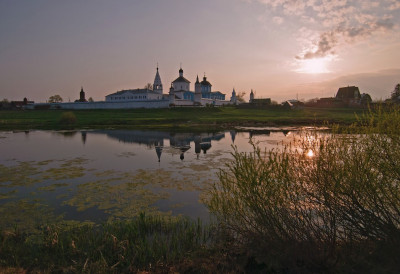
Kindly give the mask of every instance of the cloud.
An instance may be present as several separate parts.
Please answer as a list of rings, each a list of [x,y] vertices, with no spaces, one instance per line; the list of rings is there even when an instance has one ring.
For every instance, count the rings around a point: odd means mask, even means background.
[[[398,0],[395,0],[391,1],[391,2],[388,9],[392,11],[395,10],[400,9],[400,2]]]
[[[320,58],[335,54],[334,50],[340,43],[345,44],[349,44],[358,42],[364,40],[369,37],[372,36],[378,32],[385,32],[393,29],[394,23],[387,19],[383,19],[385,20],[380,20],[371,22],[367,22],[361,26],[339,27],[333,30],[327,32],[323,32],[320,36],[318,41],[316,44],[316,49],[307,51],[301,55],[296,56],[296,59],[305,59]]]
[[[321,34],[321,35],[317,45],[317,49],[313,51],[308,51],[303,54],[303,56],[296,56],[296,59],[306,59],[321,58],[326,56],[330,54],[332,55],[335,53],[333,49],[337,45],[338,41],[335,32],[329,32]]]
[[[276,16],[272,18],[273,22],[279,25],[283,23],[284,22],[284,18],[282,17]]]
[[[399,24],[398,14],[395,13],[400,7],[400,2],[397,0],[384,0],[380,1],[372,0],[305,0],[256,0],[261,4],[266,6],[273,14],[272,21],[278,24],[283,24],[288,16],[298,18],[300,23],[299,27],[300,29],[305,27],[314,33],[318,38],[311,40],[304,37],[302,45],[303,51],[295,57],[297,60],[305,59],[320,58],[335,54],[343,47],[349,45],[367,40],[370,38],[389,33],[398,28]]]

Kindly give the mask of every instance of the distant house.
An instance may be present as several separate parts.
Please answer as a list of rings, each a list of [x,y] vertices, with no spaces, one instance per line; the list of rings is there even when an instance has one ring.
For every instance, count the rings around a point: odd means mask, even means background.
[[[256,98],[258,99],[253,99],[250,103],[250,104],[258,106],[262,106],[271,105],[271,99],[269,98]]]
[[[358,87],[354,86],[349,86],[347,87],[340,87],[338,91],[335,98],[340,100],[347,104],[358,104],[360,103],[361,95]]]
[[[254,98],[255,95],[254,94],[253,90],[251,90],[249,104],[255,106],[266,106],[271,105],[271,99],[269,98]]]
[[[367,105],[372,102],[371,96],[365,92],[361,94],[358,87],[354,86],[348,86],[346,87],[340,87],[335,97],[320,98],[316,101],[314,105],[320,107],[362,107]]]
[[[29,104],[34,104],[34,101],[27,101],[29,100],[25,97],[22,101],[11,101],[10,104],[12,109],[22,109]]]
[[[343,101],[344,100],[339,99],[335,97],[328,97],[326,98],[321,98],[317,100],[316,105],[319,107],[342,107],[346,105]]]
[[[304,103],[300,101],[295,99],[291,99],[291,100],[284,101],[282,104],[282,106],[289,108],[295,109],[296,108],[300,108],[304,107]]]
[[[361,95],[360,102],[362,105],[367,105],[372,103],[372,99],[370,95],[366,93],[362,93]]]

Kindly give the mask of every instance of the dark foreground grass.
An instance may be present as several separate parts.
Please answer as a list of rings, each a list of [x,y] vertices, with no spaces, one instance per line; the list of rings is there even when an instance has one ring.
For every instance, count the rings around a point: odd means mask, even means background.
[[[342,108],[329,109],[325,108],[306,108],[294,110],[279,107],[259,109],[230,107],[211,107],[207,108],[187,108],[153,109],[109,110],[81,110],[77,111],[49,110],[11,111],[0,111],[0,130],[58,129],[117,128],[166,129],[183,130],[187,129],[194,130],[217,129],[229,128],[235,126],[265,126],[288,125],[320,125],[326,122],[345,124],[350,124],[355,121],[355,114],[359,115],[365,111],[360,109]],[[65,113],[74,118],[65,123]]]
[[[263,238],[259,238],[257,242],[245,249],[237,248],[244,243],[238,237],[228,233],[223,225],[207,225],[181,217],[172,218],[148,216],[141,214],[137,217],[128,221],[115,222],[98,225],[78,225],[63,227],[55,225],[43,227],[39,233],[31,234],[16,230],[11,231],[1,230],[0,239],[0,273],[399,273],[397,257],[400,248],[395,244],[383,242],[355,241],[350,244],[338,247],[337,251],[341,255],[334,261],[324,261],[310,266],[306,258],[317,256],[321,247],[312,242],[307,243],[308,252],[300,253],[306,247],[297,245],[295,241],[283,242],[278,240],[266,249]],[[299,253],[286,257],[285,262],[297,261],[294,265],[290,263],[280,266],[281,256],[287,256],[288,246],[297,249]],[[266,258],[265,253],[280,253],[280,255]]]
[[[194,257],[199,258],[206,248],[212,241],[210,226],[181,217],[156,217],[141,215],[129,221],[108,223],[101,225],[85,225],[70,227],[49,226],[43,228],[39,234],[32,235],[16,231],[2,231],[0,238],[0,272],[4,271],[53,272],[79,273],[83,272],[92,273],[135,273],[139,271],[164,272],[168,273],[178,267],[185,268],[192,267],[190,262]]]

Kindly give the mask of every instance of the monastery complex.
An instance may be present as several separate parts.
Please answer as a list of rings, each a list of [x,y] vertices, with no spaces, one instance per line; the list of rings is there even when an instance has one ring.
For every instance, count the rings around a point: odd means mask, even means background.
[[[50,108],[63,109],[118,109],[141,108],[166,108],[176,106],[206,106],[208,105],[219,106],[231,104],[237,104],[237,98],[234,88],[230,100],[226,100],[226,95],[219,91],[212,91],[212,84],[208,81],[205,75],[200,83],[198,75],[194,87],[194,92],[191,88],[191,82],[184,77],[182,68],[179,69],[179,76],[172,82],[167,94],[164,90],[164,87],[157,67],[153,85],[153,89],[147,88],[142,88],[123,90],[105,96],[105,101],[87,102],[83,88],[80,92],[80,99],[74,102],[60,103],[42,103],[29,105],[27,108],[38,108],[50,105]]]

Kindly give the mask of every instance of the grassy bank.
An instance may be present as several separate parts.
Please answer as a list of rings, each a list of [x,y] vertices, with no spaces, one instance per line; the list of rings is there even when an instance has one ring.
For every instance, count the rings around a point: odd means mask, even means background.
[[[199,221],[195,222],[182,217],[154,217],[141,214],[129,221],[108,223],[101,225],[85,225],[69,227],[51,226],[43,227],[38,234],[19,233],[17,229],[13,231],[2,231],[0,238],[0,271],[19,272],[23,271],[52,273],[56,272],[69,273],[135,273],[139,271],[147,271],[163,273],[167,273],[177,267],[188,267],[193,257],[199,257],[201,253],[211,241],[210,227],[202,225]]]
[[[345,108],[337,108],[333,109],[323,108],[307,108],[294,110],[281,108],[255,109],[247,109],[232,107],[219,107],[217,108],[188,108],[154,109],[112,110],[87,110],[73,111],[51,110],[17,111],[0,111],[0,130],[58,129],[88,129],[104,128],[145,129],[204,130],[230,128],[234,126],[265,126],[288,125],[320,125],[326,122],[345,124],[349,124],[355,121],[355,114],[361,114],[364,110]],[[76,119],[62,119],[66,112],[72,114]]]

